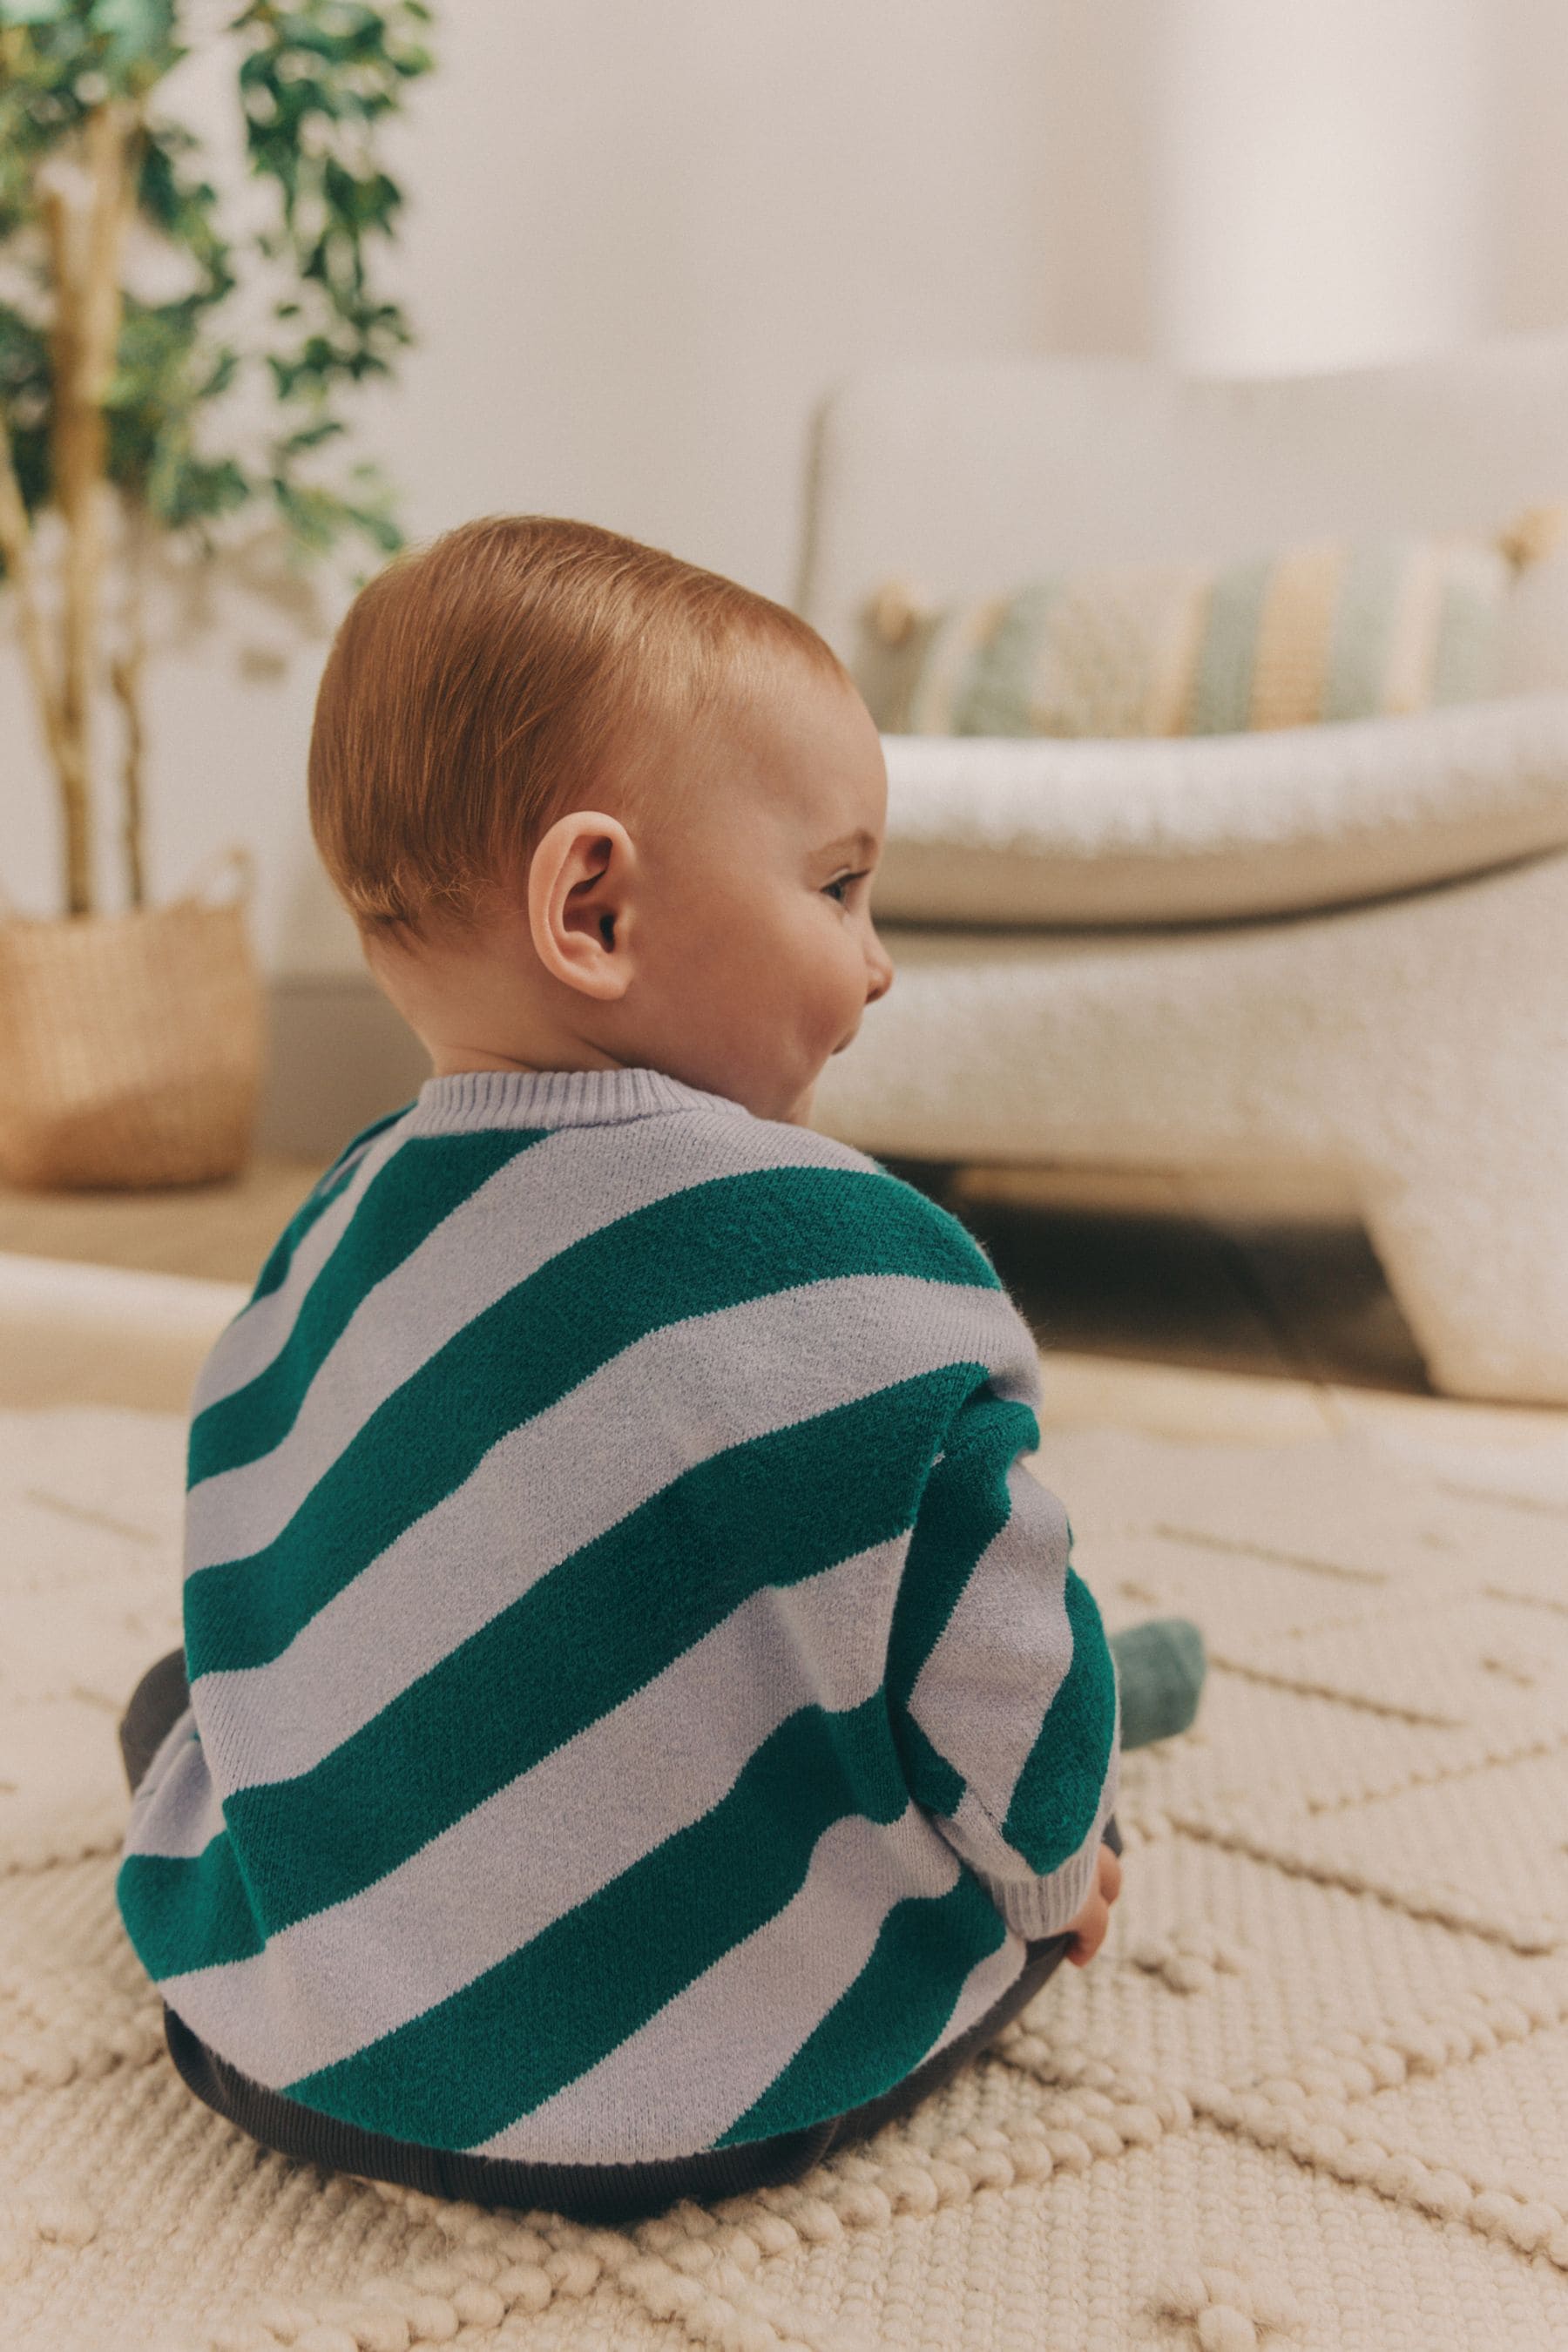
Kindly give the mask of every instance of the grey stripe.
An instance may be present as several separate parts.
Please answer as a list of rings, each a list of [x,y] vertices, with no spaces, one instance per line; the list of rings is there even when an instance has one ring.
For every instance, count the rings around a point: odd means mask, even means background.
[[[300,1242],[279,1287],[247,1307],[221,1337],[202,1371],[193,1401],[193,1412],[203,1411],[240,1389],[265,1370],[285,1346],[306,1295],[337,1244],[368,1186],[404,1139],[402,1120],[366,1145],[355,1173]]]
[[[1432,668],[1431,698],[1436,705],[1483,698],[1493,687],[1501,613],[1495,583],[1470,572],[1450,572],[1444,583]]]
[[[1322,721],[1351,720],[1378,712],[1402,580],[1412,553],[1407,541],[1378,541],[1352,546],[1342,577],[1332,624],[1327,671],[1319,716]]]
[[[211,1787],[191,1707],[187,1706],[161,1743],[135,1792],[123,1844],[124,1853],[188,1858],[199,1854],[224,1826],[221,1806]]]
[[[414,1252],[368,1293],[319,1367],[289,1434],[266,1455],[197,1483],[187,1498],[186,1572],[252,1553],[274,1540],[371,1414],[467,1325],[560,1252],[628,1213],[719,1175],[803,1165],[861,1165],[858,1156],[808,1130],[766,1122],[698,1115],[658,1123],[658,1150],[609,1154],[601,1128],[564,1128],[514,1160],[464,1202]]]
[[[996,1821],[1005,1819],[1017,1780],[1038,1736],[1043,1720],[1071,1664],[1073,1645],[1065,1597],[1069,1531],[1062,1505],[1016,1458],[1008,1469],[1011,1517],[979,1559],[910,1695],[910,1714],[942,1755],[957,1769]]]
[[[1002,1945],[994,1952],[976,1963],[966,1978],[947,2026],[926,2054],[928,2058],[935,2055],[975,2025],[1013,1984],[1020,1973],[1027,1957],[1021,1937],[1010,1931]]]
[[[958,1865],[926,1818],[912,1805],[890,1826],[856,1815],[836,1822],[817,1841],[805,1882],[784,1909],[722,1957],[594,2068],[473,2152],[526,2160],[603,2162],[636,2161],[708,2147],[755,2102],[867,1966],[887,1913],[910,1897],[941,1897],[958,1881]]]
[[[762,1591],[637,1693],[456,1823],[371,1888],[275,1936],[260,1956],[163,1980],[160,1993],[195,2032],[252,2078],[274,2087],[342,2059],[460,1990],[720,1801],[761,1742],[798,1708],[814,1704],[838,1712],[860,1704],[879,1687],[884,1653],[874,1629],[887,1624],[908,1538],[862,1553],[795,1587]],[[497,1855],[514,1856],[516,1868],[497,1870]]]
[[[1213,576],[1209,593],[1208,613],[1194,682],[1187,732],[1194,735],[1242,731],[1247,727],[1262,609],[1271,568],[1265,559],[1218,569]]]
[[[1032,1343],[1005,1293],[899,1276],[862,1276],[808,1285],[655,1330],[491,1448],[468,1478],[363,1570],[268,1664],[199,1676],[197,1711],[212,1767],[222,1790],[303,1774],[551,1570],[666,1486],[685,1467],[786,1424],[874,1393],[892,1381],[970,1357],[1000,1366],[1016,1385],[1037,1375]],[[450,1572],[432,1576],[432,1561],[450,1562]],[[244,1777],[228,1778],[237,1754]]]

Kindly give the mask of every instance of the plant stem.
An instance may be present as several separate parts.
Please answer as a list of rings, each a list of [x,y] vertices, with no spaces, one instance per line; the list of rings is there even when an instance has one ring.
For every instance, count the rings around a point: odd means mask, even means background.
[[[121,307],[120,257],[132,199],[127,150],[135,127],[134,112],[110,101],[89,111],[83,127],[90,191],[85,223],[79,223],[58,184],[40,189],[40,204],[57,300],[50,348],[55,387],[50,436],[55,494],[66,529],[62,632],[60,750],[57,761],[65,815],[67,909],[72,916],[90,912],[93,904],[90,726],[100,588],[103,564],[102,504],[107,443],[103,404],[118,352]]]
[[[5,556],[7,577],[17,601],[21,639],[48,751],[58,775],[63,779],[67,758],[60,698],[39,608],[33,566],[33,538],[30,523],[15,474],[9,433],[0,412],[0,551]]]
[[[85,401],[79,318],[80,303],[73,226],[65,198],[56,187],[42,192],[40,207],[49,247],[56,308],[50,340],[54,393],[51,436],[55,498],[66,530],[61,640],[59,731],[56,753],[64,819],[66,910],[69,916],[90,912],[92,903],[89,709],[92,599],[97,570],[95,490],[102,467],[94,464],[94,419],[90,400]]]
[[[142,716],[142,686],[145,645],[143,620],[143,561],[145,550],[145,517],[136,501],[123,497],[125,596],[122,613],[123,641],[110,667],[111,684],[121,709],[123,723],[122,797],[122,844],[129,904],[140,908],[145,899],[143,762],[145,737]]]

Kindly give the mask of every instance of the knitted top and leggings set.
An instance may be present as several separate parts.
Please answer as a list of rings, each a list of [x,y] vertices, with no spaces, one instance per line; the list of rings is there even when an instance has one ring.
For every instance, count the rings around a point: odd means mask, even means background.
[[[151,1670],[121,1729],[134,1793],[117,1889],[125,1927],[163,2000],[172,2054],[195,2093],[267,2145],[329,2165],[479,2201],[616,2218],[791,2178],[913,2105],[1022,2007],[1062,1957],[1111,1823],[1118,1752],[1118,1684],[1095,1603],[1073,1570],[1063,1508],[1023,1465],[1038,1444],[1036,1345],[983,1251],[953,1218],[859,1152],[651,1071],[636,1069],[444,1076],[349,1148],[300,1209],[203,1370],[190,1437],[183,1650]]]

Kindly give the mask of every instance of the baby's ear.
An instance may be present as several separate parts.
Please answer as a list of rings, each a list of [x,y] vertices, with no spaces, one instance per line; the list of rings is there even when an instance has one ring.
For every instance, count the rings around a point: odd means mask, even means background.
[[[623,996],[632,976],[629,949],[631,882],[637,858],[630,837],[618,819],[598,811],[573,811],[557,819],[539,839],[528,869],[527,904],[530,932],[542,963],[555,979],[598,1002],[613,1002]]]

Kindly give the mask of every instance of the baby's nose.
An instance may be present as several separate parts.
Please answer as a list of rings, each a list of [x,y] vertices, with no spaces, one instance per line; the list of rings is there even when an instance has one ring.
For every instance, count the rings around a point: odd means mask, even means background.
[[[879,947],[878,952],[869,962],[867,1003],[873,1003],[884,996],[891,986],[894,975],[894,967],[885,952]]]

